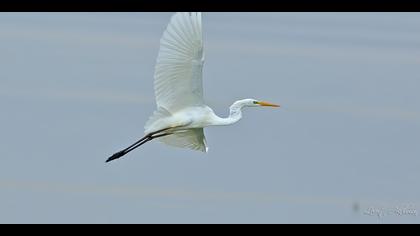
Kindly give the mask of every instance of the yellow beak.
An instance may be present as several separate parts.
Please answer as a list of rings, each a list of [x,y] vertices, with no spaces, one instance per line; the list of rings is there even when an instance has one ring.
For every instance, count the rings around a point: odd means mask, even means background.
[[[266,102],[261,101],[256,103],[262,106],[278,107],[280,107],[280,105],[279,105]]]

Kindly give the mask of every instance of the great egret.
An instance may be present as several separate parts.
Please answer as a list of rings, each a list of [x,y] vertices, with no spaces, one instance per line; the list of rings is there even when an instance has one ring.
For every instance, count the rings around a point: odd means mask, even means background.
[[[278,105],[252,99],[245,99],[234,102],[230,107],[230,115],[226,118],[217,117],[211,108],[206,105],[203,99],[202,76],[202,71],[204,60],[201,13],[176,13],[172,17],[160,41],[160,48],[154,75],[154,87],[157,109],[145,124],[145,136],[127,148],[114,154],[105,161],[108,162],[121,157],[147,142],[157,138],[164,143],[168,145],[207,152],[206,140],[203,131],[203,127],[219,125],[228,125],[238,122],[242,117],[242,108],[262,106],[279,107]]]

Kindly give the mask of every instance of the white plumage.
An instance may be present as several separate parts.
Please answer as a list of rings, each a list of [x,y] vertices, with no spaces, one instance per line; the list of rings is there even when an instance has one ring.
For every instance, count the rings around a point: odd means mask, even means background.
[[[155,69],[154,82],[156,101],[158,108],[163,107],[171,112],[176,112],[186,107],[204,105],[203,97],[202,76],[202,70],[204,61],[203,52],[201,13],[177,13],[172,17],[170,22],[160,41],[160,48]]]
[[[156,123],[187,107],[200,106],[204,105],[203,97],[202,74],[202,70],[204,61],[202,32],[201,13],[176,13],[171,19],[160,41],[160,48],[155,69],[154,80],[154,87],[157,106],[157,110],[152,116],[146,124],[145,129],[146,134],[154,131],[160,128]],[[159,140],[169,145],[178,147],[189,148],[194,150],[207,151],[204,133],[202,128],[197,128],[173,135],[160,138]],[[151,128],[155,124],[157,128]]]
[[[203,97],[203,89],[202,76],[204,60],[202,25],[202,18],[201,13],[176,13],[172,17],[160,41],[160,47],[157,59],[154,76],[154,86],[157,108],[146,123],[145,128],[145,136],[131,146],[116,153],[106,160],[107,162],[118,158],[151,140],[157,139],[168,145],[206,152],[208,149],[203,129],[204,127],[216,125],[230,125],[242,119],[242,108],[247,107],[267,106],[278,107],[277,105],[252,99],[245,99],[234,102],[230,107],[229,117],[223,118],[216,116],[212,109],[205,104]]]

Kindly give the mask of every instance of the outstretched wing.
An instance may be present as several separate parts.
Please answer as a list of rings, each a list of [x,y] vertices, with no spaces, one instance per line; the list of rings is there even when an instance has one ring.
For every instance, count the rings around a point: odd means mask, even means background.
[[[159,138],[159,140],[168,145],[183,148],[187,148],[204,152],[207,152],[208,150],[205,137],[204,135],[203,128],[196,128],[194,129],[184,130],[178,133],[175,133],[171,135]]]
[[[157,60],[154,77],[155,78],[154,85],[157,107],[162,107],[173,113],[183,108],[190,106],[203,105],[202,70],[204,60],[203,51],[202,28],[201,13],[176,13],[171,19],[169,24],[160,41],[160,48]]]

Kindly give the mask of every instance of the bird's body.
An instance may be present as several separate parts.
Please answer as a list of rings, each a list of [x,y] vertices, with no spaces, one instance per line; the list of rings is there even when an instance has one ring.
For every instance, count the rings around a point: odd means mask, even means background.
[[[279,107],[277,105],[252,99],[245,99],[237,101],[230,106],[230,112],[228,118],[222,118],[216,115],[204,102],[202,76],[204,60],[201,13],[176,13],[172,17],[160,41],[160,48],[155,69],[154,79],[154,85],[157,108],[145,125],[145,136],[129,147],[111,156],[106,162],[119,158],[150,140],[157,139],[168,145],[207,152],[208,148],[204,134],[203,128],[215,125],[230,125],[242,119],[242,108],[246,107],[265,106]]]
[[[155,120],[153,115],[151,118],[150,124],[146,124],[145,129],[145,134],[157,131],[161,129],[172,127],[178,127],[178,129],[203,128],[212,125],[213,120],[217,117],[211,108],[207,106],[197,106],[193,107],[189,107],[172,114],[167,111],[159,111],[159,113],[168,114],[161,116]]]

